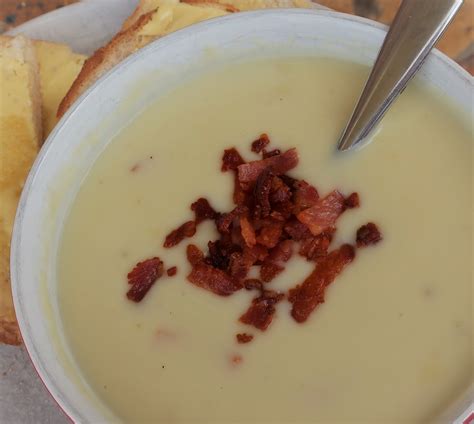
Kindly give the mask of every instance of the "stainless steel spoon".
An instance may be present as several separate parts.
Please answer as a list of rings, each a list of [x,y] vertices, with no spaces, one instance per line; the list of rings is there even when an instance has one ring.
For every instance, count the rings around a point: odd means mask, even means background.
[[[411,78],[416,74],[434,45],[451,21],[462,4],[464,0],[403,0],[395,18],[387,34],[360,98],[346,127],[338,143],[338,149],[343,152],[358,146],[362,146],[375,126],[380,121],[391,104],[404,89]]]

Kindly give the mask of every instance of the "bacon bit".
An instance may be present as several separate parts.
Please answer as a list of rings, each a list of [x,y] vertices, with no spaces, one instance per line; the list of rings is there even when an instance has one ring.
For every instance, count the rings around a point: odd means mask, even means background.
[[[230,255],[229,270],[231,277],[236,281],[240,281],[244,280],[253,264],[253,258],[248,257],[241,253],[237,252]]]
[[[263,291],[263,284],[261,280],[257,279],[248,279],[243,282],[243,284],[245,289],[248,290],[252,290],[257,289],[255,290]]]
[[[243,188],[242,188],[238,179],[238,175],[239,174],[235,173],[234,178],[234,182],[233,201],[235,205],[241,206],[245,205],[247,200],[247,194]]]
[[[273,211],[278,213],[278,214],[283,218],[278,220],[280,220],[287,221],[291,219],[292,215],[293,203],[290,201],[285,201],[283,202],[274,204],[273,207]]]
[[[359,207],[360,206],[360,202],[358,193],[355,192],[351,194],[345,199],[344,205],[346,209],[350,209]]]
[[[370,245],[374,245],[382,240],[382,236],[377,226],[374,223],[370,222],[365,225],[361,226],[357,231],[356,236],[356,243],[357,247],[365,247]]]
[[[220,233],[229,233],[231,224],[233,223],[234,219],[238,218],[241,215],[247,213],[247,208],[243,206],[238,206],[231,211],[232,212],[222,214],[216,219],[216,223],[217,229]]]
[[[224,173],[225,172],[229,170],[237,170],[237,166],[244,164],[245,162],[240,154],[235,148],[231,148],[224,151],[224,154],[222,160],[222,165],[221,169]]]
[[[273,156],[268,158],[244,164],[238,166],[238,175],[240,183],[251,183],[257,180],[258,176],[262,173],[264,169],[271,167],[272,171],[275,175],[283,174],[294,168],[298,163],[298,152],[293,148],[280,155]]]
[[[246,216],[241,216],[240,219],[241,233],[243,238],[245,242],[248,247],[252,247],[256,245],[257,242],[255,232],[253,227]]]
[[[314,187],[303,180],[295,182],[294,186],[296,190],[294,194],[294,213],[297,214],[301,211],[309,208],[317,204],[319,197],[318,191]]]
[[[189,263],[193,266],[203,261],[204,259],[204,255],[202,251],[195,245],[191,244],[187,246],[186,252],[187,258]]]
[[[243,360],[242,356],[237,354],[233,355],[232,354],[231,361],[232,365],[236,366],[241,364]]]
[[[216,218],[218,214],[212,207],[209,203],[207,199],[203,198],[199,198],[198,200],[191,205],[191,209],[195,214],[195,219],[196,225],[207,219],[212,220]]]
[[[291,257],[293,253],[293,242],[290,240],[286,240],[279,243],[275,248],[271,250],[268,257],[262,262],[260,269],[260,278],[265,282],[269,282],[275,278],[279,274],[284,270],[282,263],[287,262]]]
[[[298,181],[298,180],[294,178],[289,176],[290,175],[283,174],[278,177],[292,190],[294,190],[295,185]]]
[[[253,326],[261,331],[265,331],[271,323],[276,310],[274,305],[284,298],[284,294],[270,290],[266,290],[258,297],[253,299],[249,308],[239,319],[242,323]]]
[[[289,291],[289,300],[292,305],[291,315],[297,322],[301,323],[307,320],[309,316],[318,305],[324,302],[324,296],[325,290],[343,270],[345,266],[352,262],[355,256],[355,251],[353,245],[345,244],[339,248],[331,252],[325,257],[318,262],[314,270],[306,279],[302,284],[297,286]]]
[[[240,220],[235,219],[232,229],[230,234],[225,234],[221,235],[221,239],[226,239],[226,245],[228,245],[232,252],[237,251],[241,251],[243,246],[246,246],[245,242],[242,236],[240,226]]]
[[[257,245],[251,248],[245,247],[244,248],[243,253],[244,257],[248,259],[252,264],[252,265],[256,263],[258,261],[263,261],[268,255],[268,249],[263,246],[257,244]]]
[[[140,302],[144,297],[156,281],[163,275],[164,269],[163,263],[159,257],[155,257],[138,263],[134,268],[127,276],[128,282],[131,286],[126,295],[129,300],[136,302]]]
[[[290,200],[292,195],[289,187],[285,184],[281,178],[274,176],[272,180],[271,195],[270,199],[272,203],[279,203],[286,202]]]
[[[177,270],[178,270],[176,266],[172,266],[174,267],[171,267],[166,271],[168,276],[175,276],[177,274]]]
[[[279,155],[281,154],[281,150],[279,149],[273,149],[275,150],[267,151],[263,151],[263,156],[262,154],[263,159],[264,159]]]
[[[194,236],[196,232],[196,221],[188,221],[179,227],[166,236],[164,247],[166,248],[170,248],[178,244],[185,238]]]
[[[199,287],[203,288],[221,296],[228,296],[241,289],[243,285],[233,279],[223,271],[215,268],[203,262],[201,262],[194,265],[191,272],[187,278],[189,281]]]
[[[280,221],[284,223],[286,220],[284,216],[281,212],[276,211],[272,211],[270,215],[271,218],[277,221]]]
[[[308,227],[313,235],[318,235],[328,228],[334,227],[337,219],[344,211],[344,202],[345,200],[341,193],[336,190],[319,200],[315,205],[297,214],[297,219]]]
[[[263,281],[267,283],[273,280],[279,274],[285,269],[284,267],[273,262],[267,260],[262,263],[262,264],[260,268],[260,277]]]
[[[135,163],[130,169],[130,173],[131,172],[133,173],[138,171],[141,167],[141,163],[139,162]]]
[[[283,231],[283,223],[280,221],[269,221],[271,220],[265,222],[257,238],[257,242],[262,245],[268,248],[272,248],[277,245],[281,235]]]
[[[234,250],[228,250],[228,247],[224,243],[224,242],[220,240],[216,240],[215,242],[208,242],[208,249],[209,253],[206,259],[206,262],[214,267],[222,270],[226,270],[228,268],[230,255]]]
[[[251,147],[252,152],[259,153],[260,153],[267,147],[270,142],[270,140],[267,134],[263,133],[264,134],[261,134],[259,138],[252,142]]]
[[[271,206],[269,197],[273,179],[274,176],[272,172],[270,167],[265,169],[257,178],[254,190],[254,197],[256,208],[256,216],[266,217],[270,214],[271,210]]]
[[[290,236],[290,238],[296,241],[300,241],[308,238],[312,236],[312,235],[307,226],[299,221],[295,219],[293,219],[286,224],[284,228],[285,232]]]
[[[293,253],[293,240],[284,240],[277,245],[274,249],[272,249],[268,257],[268,259],[274,262],[287,262],[291,257]]]
[[[240,344],[244,344],[248,343],[253,340],[254,336],[250,334],[246,333],[240,333],[235,335],[238,343]]]
[[[302,240],[301,245],[299,252],[300,255],[306,257],[308,260],[315,261],[327,255],[327,252],[332,239],[335,232],[335,228],[331,228],[318,235]]]

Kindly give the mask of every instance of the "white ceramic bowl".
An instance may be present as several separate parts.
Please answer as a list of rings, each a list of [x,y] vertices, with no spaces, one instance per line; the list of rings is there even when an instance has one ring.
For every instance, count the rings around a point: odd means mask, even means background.
[[[385,34],[384,27],[368,20],[332,12],[296,10],[274,10],[238,14],[205,22],[177,32],[150,45],[128,59],[94,85],[71,109],[52,133],[34,165],[23,191],[16,219],[12,245],[11,271],[15,307],[25,345],[40,376],[57,402],[74,422],[101,422],[114,420],[112,413],[96,399],[83,380],[66,344],[57,305],[56,270],[57,251],[63,222],[73,199],[86,172],[114,135],[148,104],[177,85],[184,79],[213,67],[258,57],[321,56],[335,57],[366,64],[372,64]],[[418,77],[437,88],[463,111],[470,112],[472,96],[472,81],[469,75],[444,55],[434,51]],[[445,422],[463,422],[473,407],[469,393],[442,417]]]

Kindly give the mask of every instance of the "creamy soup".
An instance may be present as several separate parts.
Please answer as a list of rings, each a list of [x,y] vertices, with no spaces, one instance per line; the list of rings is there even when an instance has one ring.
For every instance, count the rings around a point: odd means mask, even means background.
[[[151,106],[118,135],[93,166],[73,204],[64,228],[58,272],[61,313],[70,347],[88,384],[121,421],[137,423],[265,423],[405,423],[433,421],[472,381],[473,358],[472,283],[472,142],[468,124],[436,95],[414,83],[388,113],[372,144],[353,154],[335,154],[334,147],[368,72],[366,68],[326,59],[295,59],[242,64],[201,76],[185,84]],[[235,145],[249,161],[258,157],[249,151],[250,142],[266,131],[277,148],[298,148],[301,163],[290,173],[314,184],[323,195],[336,187],[346,194],[358,191],[362,207],[341,215],[332,247],[354,240],[355,229],[369,221],[377,222],[385,238],[378,245],[357,251],[356,259],[327,290],[326,299],[302,325],[290,317],[288,302],[280,302],[269,331],[261,332],[237,322],[255,294],[242,290],[225,299],[192,285],[185,279],[190,270],[185,254],[186,242],[168,250],[161,247],[168,232],[193,216],[188,206],[199,197],[207,197],[217,210],[231,210],[233,177],[220,171],[222,150]],[[140,260],[159,255],[168,266],[177,265],[177,276],[160,278],[140,304],[127,301],[127,273]],[[284,272],[269,285],[282,290],[301,282],[315,266],[295,255]],[[217,235],[211,222],[201,224],[193,242],[203,247]],[[250,332],[256,336],[250,344],[236,344],[235,333]],[[237,354],[243,359],[236,365],[231,359]]]

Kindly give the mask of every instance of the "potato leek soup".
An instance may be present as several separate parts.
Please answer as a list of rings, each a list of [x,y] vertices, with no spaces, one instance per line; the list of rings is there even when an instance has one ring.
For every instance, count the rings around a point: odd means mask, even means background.
[[[194,78],[160,99],[120,132],[90,170],[72,206],[64,227],[59,256],[58,278],[61,315],[70,348],[88,384],[121,421],[137,423],[291,423],[405,423],[433,421],[472,382],[472,186],[472,146],[469,126],[435,93],[414,82],[389,112],[371,144],[352,154],[335,154],[335,144],[367,75],[367,68],[334,60],[302,58],[245,63]]]

